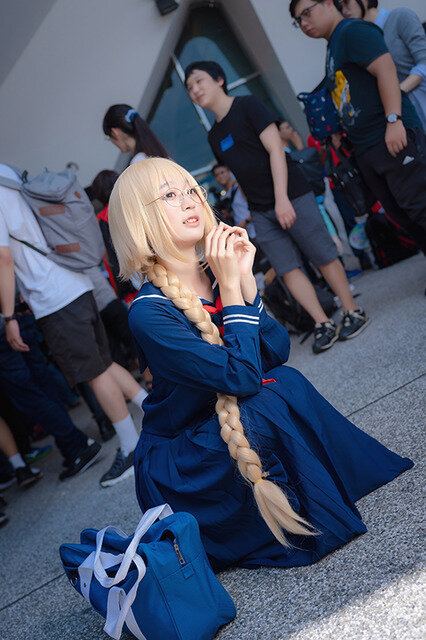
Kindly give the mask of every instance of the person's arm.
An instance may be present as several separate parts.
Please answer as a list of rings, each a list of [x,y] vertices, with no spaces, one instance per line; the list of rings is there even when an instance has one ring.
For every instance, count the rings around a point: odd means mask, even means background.
[[[303,150],[304,148],[303,140],[302,139],[298,132],[294,130],[292,134],[291,135],[291,141],[293,144],[296,150]]]
[[[223,393],[240,397],[251,395],[259,391],[262,384],[262,375],[259,340],[259,308],[242,305],[230,305],[223,308],[225,346],[207,343],[198,333],[193,331],[193,326],[172,303],[141,296],[132,305],[129,315],[129,323],[132,333],[148,364],[152,373],[172,382],[207,391]]]
[[[396,68],[390,53],[385,53],[377,58],[367,66],[367,71],[377,79],[377,83],[380,96],[386,117],[392,113],[401,115],[402,111],[401,100],[401,91],[398,80]],[[391,123],[387,123],[385,137],[385,143],[390,154],[394,157],[404,148],[407,146],[407,136],[405,128],[401,120]]]
[[[263,371],[266,372],[275,367],[283,364],[288,361],[290,350],[290,339],[289,334],[286,328],[268,315],[264,307],[263,302],[258,292],[251,306],[259,308],[260,331],[259,335],[260,341],[260,348],[262,367]]]
[[[0,304],[2,314],[7,317],[13,315],[15,306],[15,286],[14,263],[10,247],[6,246],[0,246]],[[25,352],[29,351],[29,347],[22,340],[19,327],[17,320],[11,320],[5,324],[6,337],[12,349]]]
[[[411,69],[409,75],[401,83],[399,88],[408,93],[417,87],[422,81],[426,79],[426,36],[425,31],[417,15],[411,9],[398,9],[398,24],[397,22],[398,35],[407,48],[415,64]]]
[[[423,78],[422,76],[415,73],[410,73],[400,84],[401,90],[407,93],[411,92],[414,89],[422,82]]]
[[[274,123],[267,127],[261,132],[259,137],[270,158],[270,164],[274,187],[275,209],[275,213],[278,221],[284,229],[291,227],[296,219],[296,214],[287,194],[287,181],[288,175],[286,158],[279,133],[276,124]]]

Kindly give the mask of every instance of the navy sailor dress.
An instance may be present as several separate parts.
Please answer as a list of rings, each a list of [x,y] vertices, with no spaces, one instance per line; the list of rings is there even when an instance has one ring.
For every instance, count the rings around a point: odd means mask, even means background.
[[[143,427],[135,453],[135,477],[137,497],[142,511],[166,502],[175,510],[189,512],[197,518],[205,548],[214,571],[230,566],[300,566],[312,563],[367,530],[354,503],[363,496],[392,480],[413,465],[410,459],[402,458],[356,427],[329,404],[300,372],[284,364],[288,360],[290,345],[288,331],[267,314],[258,295],[252,305],[221,307],[218,286],[214,287],[214,302],[201,300],[223,335],[225,346],[209,345],[185,315],[150,282],[145,282],[129,311],[129,324],[136,341],[142,370],[148,365],[153,376],[153,389],[143,403]],[[281,486],[293,506],[319,533],[315,536],[287,536],[292,546],[284,547],[276,541],[257,510],[251,487],[241,476],[222,439],[215,407],[218,392],[238,397],[243,426],[252,448],[257,451],[270,478]]]

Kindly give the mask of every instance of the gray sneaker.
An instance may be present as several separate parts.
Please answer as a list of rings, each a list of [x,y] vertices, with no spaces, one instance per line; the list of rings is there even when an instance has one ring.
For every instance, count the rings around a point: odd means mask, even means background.
[[[339,331],[335,324],[333,320],[328,321],[323,323],[319,323],[315,324],[314,336],[313,351],[316,354],[320,353],[332,347],[332,346],[338,339],[339,335]]]
[[[100,485],[103,487],[107,487],[112,486],[133,475],[134,475],[134,451],[132,451],[126,458],[120,448],[119,450],[118,448],[116,456],[110,470],[103,475],[100,481]]]
[[[365,311],[360,308],[354,311],[347,311],[343,313],[342,324],[340,330],[339,339],[343,341],[355,337],[367,327],[371,320],[367,317]]]

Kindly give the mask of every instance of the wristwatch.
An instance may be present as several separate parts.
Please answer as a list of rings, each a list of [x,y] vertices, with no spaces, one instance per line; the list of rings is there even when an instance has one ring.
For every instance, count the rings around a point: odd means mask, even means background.
[[[402,116],[395,113],[390,113],[386,118],[387,122],[390,123],[394,123],[398,120],[402,120]]]
[[[3,316],[4,323],[7,323],[13,320],[15,320],[17,319],[17,315],[15,314],[13,314],[9,316]]]

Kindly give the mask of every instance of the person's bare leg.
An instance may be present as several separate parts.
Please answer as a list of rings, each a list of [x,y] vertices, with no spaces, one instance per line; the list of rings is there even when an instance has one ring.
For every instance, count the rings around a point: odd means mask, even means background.
[[[312,284],[308,278],[301,269],[297,268],[282,275],[284,282],[293,296],[301,305],[313,319],[317,323],[323,323],[328,321],[329,319],[322,308]]]
[[[342,305],[343,311],[352,311],[358,308],[352,295],[344,268],[340,260],[337,258],[330,263],[318,267],[327,283],[328,283],[333,291],[339,299]]]
[[[116,383],[125,397],[127,399],[132,401],[139,393],[141,390],[140,386],[133,377],[127,370],[117,363],[113,362],[107,370],[111,375],[114,379]]]
[[[99,403],[112,423],[120,422],[127,417],[129,413],[122,390],[116,381],[109,368],[107,370],[92,380],[88,381],[89,386],[91,387]]]
[[[0,417],[0,450],[9,458],[19,453],[16,444],[15,440],[11,431],[4,419]]]

